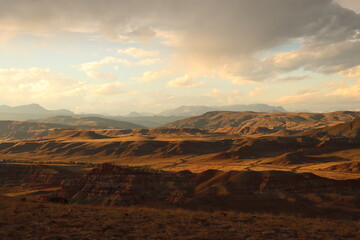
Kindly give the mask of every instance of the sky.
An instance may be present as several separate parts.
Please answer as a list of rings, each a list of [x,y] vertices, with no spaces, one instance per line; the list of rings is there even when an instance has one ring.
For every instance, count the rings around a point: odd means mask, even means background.
[[[183,105],[200,105],[215,106],[262,103],[283,107],[289,111],[302,111],[325,112],[341,110],[360,110],[360,0],[149,0],[60,0],[56,1],[42,0],[0,0],[0,104],[12,106],[37,103],[48,109],[68,109],[78,113],[93,113],[123,115],[133,111],[156,113]]]

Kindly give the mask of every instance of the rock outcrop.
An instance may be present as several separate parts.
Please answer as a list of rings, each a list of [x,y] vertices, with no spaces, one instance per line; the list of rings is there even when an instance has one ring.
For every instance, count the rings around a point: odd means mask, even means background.
[[[360,173],[360,162],[349,162],[351,163],[346,163],[336,164],[328,167],[323,170],[326,170],[334,171],[347,172]]]
[[[303,135],[315,137],[330,137],[347,138],[360,139],[360,118],[355,120],[344,123],[342,123],[332,126],[328,126],[321,128],[311,130],[304,132],[298,135]]]
[[[190,194],[193,188],[193,184],[190,180],[195,174],[188,172],[165,172],[144,168],[122,167],[109,164],[104,164],[97,168],[93,169],[84,177],[66,183],[58,194],[60,196],[69,199],[73,202],[80,203],[85,203],[109,205],[126,205],[142,204],[161,201],[171,203],[185,202],[189,201]]]

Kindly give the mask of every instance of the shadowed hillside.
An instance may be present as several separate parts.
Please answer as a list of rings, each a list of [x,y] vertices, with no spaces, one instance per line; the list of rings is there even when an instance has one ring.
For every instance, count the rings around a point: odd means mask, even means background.
[[[282,171],[229,171],[209,170],[199,173],[193,173],[189,171],[172,172],[142,167],[131,167],[117,166],[105,163],[81,176],[81,172],[71,167],[32,165],[0,164],[1,182],[0,194],[11,196],[27,196],[33,199],[47,200],[53,198],[65,199],[71,203],[116,206],[129,206],[133,205],[160,208],[172,208],[177,207],[195,210],[235,210],[245,212],[299,214],[305,216],[351,219],[359,219],[360,213],[360,184],[359,179],[353,180],[335,180],[317,176],[311,173],[298,173]],[[42,192],[41,187],[48,191],[51,186],[52,192]],[[23,191],[17,192],[20,188]]]
[[[326,216],[346,218],[360,217],[360,200],[359,196],[360,190],[360,180],[353,180],[339,181],[320,177],[310,173],[299,173],[275,171],[264,171],[260,172],[248,171],[230,171],[226,172],[214,170],[209,170],[196,174],[187,171],[177,172],[169,172],[146,168],[135,168],[115,166],[110,164],[104,164],[92,170],[82,178],[69,181],[64,184],[56,195],[64,197],[74,203],[127,206],[132,205],[155,206],[159,205],[168,206],[172,205],[185,208],[209,210],[213,209],[232,210],[239,210],[245,212],[295,213],[312,216]],[[351,208],[352,212],[345,211],[341,207]]]

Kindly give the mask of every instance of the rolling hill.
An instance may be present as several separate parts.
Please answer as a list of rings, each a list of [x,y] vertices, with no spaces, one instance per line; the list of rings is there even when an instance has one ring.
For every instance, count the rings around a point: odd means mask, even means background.
[[[16,140],[33,139],[42,138],[68,130],[83,129],[143,129],[144,127],[134,124],[126,122],[107,119],[97,117],[69,116],[57,116],[33,121],[0,121],[0,140]]]
[[[0,140],[19,140],[36,138],[40,138],[66,130],[75,129],[72,127],[60,124],[46,123],[27,122],[21,121],[0,121]]]
[[[278,133],[282,135],[292,134],[304,131],[351,121],[360,117],[360,112],[343,111],[327,113],[267,113],[245,112],[232,112],[217,111],[206,113],[200,116],[188,118],[163,125],[163,127],[174,128],[196,128],[210,130],[214,132],[231,134],[250,135],[258,134],[259,135],[264,135]]]

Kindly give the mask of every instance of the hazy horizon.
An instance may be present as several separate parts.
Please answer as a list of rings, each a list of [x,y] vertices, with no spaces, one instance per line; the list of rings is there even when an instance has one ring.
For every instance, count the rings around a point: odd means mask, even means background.
[[[115,115],[124,115],[134,111],[155,113],[185,105],[222,106],[240,104],[265,104],[282,107],[289,111],[307,110],[314,112],[328,112],[340,110],[360,110],[360,2],[356,0],[262,0],[258,1],[244,0],[221,1],[217,0],[182,1],[168,0],[137,0],[73,1],[65,0],[54,2],[15,0],[5,0],[0,2],[0,85],[0,105],[16,106],[36,103],[48,109],[68,109],[77,113],[107,113]]]

